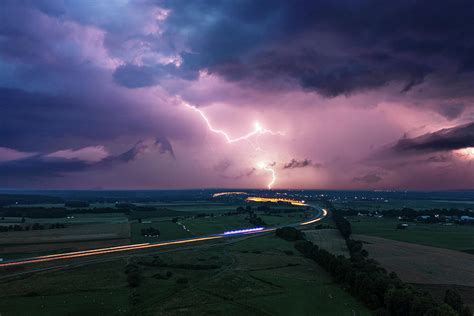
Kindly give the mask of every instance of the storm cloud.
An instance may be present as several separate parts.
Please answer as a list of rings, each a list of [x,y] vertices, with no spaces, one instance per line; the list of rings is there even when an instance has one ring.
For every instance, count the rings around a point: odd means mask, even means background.
[[[321,164],[317,163],[313,163],[310,159],[298,160],[297,160],[293,158],[290,162],[284,164],[283,169],[288,169],[303,168],[308,167],[321,168],[322,166]]]
[[[474,147],[474,122],[450,128],[442,129],[432,133],[425,134],[415,138],[405,138],[401,139],[394,145],[392,149],[397,152],[422,151],[430,152],[431,151],[443,151],[459,149],[470,147]]]
[[[473,148],[474,108],[474,5],[471,0],[435,1],[320,0],[204,1],[166,0],[117,2],[98,0],[93,3],[67,0],[4,0],[0,5],[0,186],[15,186],[15,179],[24,179],[23,186],[47,186],[50,179],[57,186],[83,187],[117,185],[140,187],[264,186],[270,174],[257,166],[265,162],[277,172],[276,187],[372,187],[386,185],[393,187],[472,187],[472,154],[468,151],[460,156],[457,150]],[[228,143],[208,126],[236,137],[248,134],[256,122],[266,129],[283,131],[277,135],[260,135],[245,142]],[[183,105],[184,101],[199,108],[209,121]]]

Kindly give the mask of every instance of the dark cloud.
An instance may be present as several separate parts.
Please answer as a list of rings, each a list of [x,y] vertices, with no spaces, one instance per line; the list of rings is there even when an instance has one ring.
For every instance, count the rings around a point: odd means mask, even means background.
[[[106,164],[114,162],[129,162],[135,160],[139,156],[146,153],[156,149],[162,154],[169,153],[172,158],[176,159],[171,143],[165,138],[159,137],[152,141],[140,141],[136,143],[133,147],[119,155],[115,156],[107,157],[101,164]]]
[[[449,120],[453,120],[459,117],[464,111],[466,107],[464,104],[460,103],[458,104],[453,104],[443,105],[438,108],[438,112]]]
[[[229,168],[232,164],[229,160],[225,159],[223,159],[213,166],[213,170],[220,173],[224,172],[229,169]]]
[[[227,175],[221,174],[220,176],[225,179],[239,180],[240,179],[247,177],[249,177],[255,174],[256,168],[251,167],[250,169],[243,171],[236,175]]]
[[[322,165],[318,163],[314,163],[310,160],[308,159],[300,160],[300,161],[293,158],[290,162],[286,163],[283,167],[283,169],[289,169],[302,168],[309,167],[320,168],[323,166]]]
[[[0,88],[0,102],[1,106],[0,125],[0,146],[14,148],[25,151],[52,151],[67,147],[83,147],[97,144],[101,144],[124,134],[130,137],[146,137],[150,134],[162,133],[163,124],[157,126],[156,121],[151,117],[140,113],[119,96],[113,93],[102,95],[98,90],[90,90],[91,94],[80,96],[69,94],[54,94],[35,92],[29,92],[18,89],[12,89]],[[163,146],[169,146],[164,141]]]
[[[60,176],[64,173],[82,171],[90,167],[90,164],[85,161],[74,159],[52,158],[48,158],[41,155],[37,155],[27,158],[0,163],[0,179],[3,181],[22,179],[26,178],[49,177],[56,177]]]
[[[198,71],[186,71],[184,68],[178,67],[172,64],[149,66],[139,66],[128,64],[117,67],[114,73],[114,80],[119,84],[128,88],[136,88],[153,86],[159,84],[160,80],[174,76],[177,76],[189,80],[193,80],[198,78]]]
[[[120,84],[126,87],[131,88],[136,88],[150,86],[157,84],[156,75],[151,67],[131,65],[124,65],[119,67],[118,67],[114,73],[114,79]]]
[[[378,88],[392,82],[402,82],[401,92],[406,92],[423,82],[428,74],[441,75],[440,59],[452,64],[465,71],[471,71],[469,65],[473,64],[474,41],[470,35],[474,30],[474,7],[470,0],[460,0],[449,3],[441,1],[414,1],[406,0],[381,4],[377,0],[339,1],[283,1],[242,1],[234,2],[198,1],[161,1],[157,3],[170,9],[171,13],[164,26],[165,34],[172,34],[187,46],[186,50],[177,50],[183,61],[182,68],[195,71],[203,70],[220,75],[230,81],[243,81],[272,82],[279,85],[293,82],[300,85],[303,89],[316,91],[322,95],[331,96]]]
[[[150,141],[139,141],[130,149],[118,155],[112,155],[98,161],[88,161],[75,158],[70,158],[52,157],[46,154],[39,154],[20,159],[12,160],[4,162],[0,162],[0,180],[5,181],[26,178],[51,177],[60,177],[69,172],[77,172],[87,170],[103,168],[107,168],[120,163],[128,163],[135,160],[140,156],[156,149],[161,154],[168,154],[175,159],[174,153],[171,144],[167,139],[160,138]]]
[[[353,178],[353,182],[360,182],[366,184],[374,184],[380,182],[382,179],[382,177],[374,173],[370,173],[360,177],[355,177]]]
[[[419,151],[426,152],[444,151],[451,150],[460,149],[468,147],[474,147],[474,122],[467,124],[441,130],[431,133],[425,134],[415,138],[402,138],[391,148],[396,152],[415,152]]]

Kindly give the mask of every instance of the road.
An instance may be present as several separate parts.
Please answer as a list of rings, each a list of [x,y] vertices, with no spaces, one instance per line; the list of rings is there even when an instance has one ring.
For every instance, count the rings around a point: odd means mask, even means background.
[[[153,248],[176,245],[190,244],[233,237],[238,236],[262,234],[275,231],[278,227],[274,227],[270,228],[260,228],[246,229],[205,236],[161,242],[145,243],[111,247],[72,252],[63,253],[13,260],[2,262],[0,264],[0,268],[20,266],[37,263],[56,261],[84,257],[131,251]],[[327,214],[327,211],[315,205],[304,204],[300,201],[295,200],[292,204],[300,206],[302,205],[309,206],[314,210],[318,210],[318,214],[313,218],[304,222],[287,225],[283,225],[296,227],[309,225],[317,222],[324,218]]]

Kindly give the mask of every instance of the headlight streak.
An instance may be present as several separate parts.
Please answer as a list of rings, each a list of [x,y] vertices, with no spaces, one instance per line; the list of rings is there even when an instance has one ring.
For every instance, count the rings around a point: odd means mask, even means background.
[[[104,254],[127,251],[143,249],[173,245],[183,244],[196,242],[216,239],[223,238],[223,236],[206,236],[208,237],[203,237],[181,240],[172,241],[159,243],[150,243],[134,245],[130,245],[127,247],[117,247],[105,248],[68,253],[47,256],[43,256],[17,261],[10,262],[0,263],[0,267],[6,267],[26,264],[31,263],[47,262],[50,261],[59,260],[70,259],[88,256]]]
[[[257,227],[255,228],[251,228],[243,229],[228,231],[225,232],[221,235],[231,235],[240,234],[251,233],[260,231],[264,230],[264,227]]]
[[[47,255],[7,262],[0,263],[0,267],[7,267],[61,260],[79,258],[89,256],[100,255],[121,252],[173,245],[178,245],[225,238],[237,235],[257,234],[275,231],[276,227],[269,228],[259,227],[251,228],[229,231],[219,234],[194,238],[170,241],[154,243],[145,243],[129,245],[111,247],[57,254]],[[283,201],[299,206],[310,206],[302,201],[278,198],[269,198],[249,197],[247,200],[259,202],[274,202]],[[326,209],[321,209],[322,214],[316,218],[305,222],[292,225],[295,226],[305,226],[322,220],[328,213]]]
[[[268,155],[268,152],[262,149],[258,141],[258,137],[262,135],[268,134],[273,135],[279,135],[284,136],[285,134],[283,132],[277,131],[276,132],[265,128],[258,122],[255,123],[254,129],[250,132],[242,136],[236,138],[232,138],[227,132],[213,127],[210,121],[204,112],[198,108],[180,99],[180,102],[185,106],[191,109],[195,112],[199,114],[200,116],[205,122],[209,130],[214,133],[222,135],[226,139],[227,143],[234,143],[245,140],[249,142],[253,148],[257,151],[261,151]],[[259,168],[271,173],[271,181],[267,185],[268,189],[272,189],[273,186],[277,179],[275,170],[268,165]],[[252,137],[255,137],[255,145],[251,140]]]
[[[248,193],[244,192],[237,191],[235,192],[223,192],[215,193],[214,192],[213,197],[216,197],[228,195],[248,195]]]

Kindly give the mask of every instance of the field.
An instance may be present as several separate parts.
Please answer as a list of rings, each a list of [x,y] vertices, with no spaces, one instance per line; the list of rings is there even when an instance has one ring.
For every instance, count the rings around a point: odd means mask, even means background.
[[[462,293],[465,293],[465,301],[474,304],[474,255],[461,253],[457,251],[402,242],[377,237],[362,235],[352,235],[354,239],[362,240],[364,243],[364,248],[369,252],[370,256],[380,262],[387,270],[396,272],[402,280],[410,283],[421,284],[423,288],[434,289],[441,287],[445,289],[452,285],[462,288]]]
[[[474,209],[474,201],[464,200],[460,201],[452,200],[433,200],[425,199],[421,200],[411,199],[391,199],[369,200],[355,200],[351,199],[346,201],[337,201],[333,202],[334,206],[339,209],[348,208],[364,211],[372,211],[392,209],[412,208],[416,210],[435,209],[441,209],[445,208],[448,209],[454,208],[459,209]]]
[[[352,230],[354,234],[361,234],[374,236],[423,245],[444,248],[468,252],[474,250],[474,225],[451,225],[449,226],[438,224],[408,223],[409,226],[405,229],[395,229],[400,222],[396,219],[390,218],[377,218],[369,217],[353,216],[348,218],[351,224]]]
[[[124,223],[122,224],[102,224],[80,225],[71,225],[64,228],[54,229],[34,230],[15,232],[16,231],[6,232],[2,232],[1,245],[34,244],[58,242],[56,243],[65,242],[76,241],[110,239],[129,238],[130,234],[129,223]]]
[[[178,224],[174,223],[169,220],[164,221],[149,223],[131,223],[131,243],[155,242],[158,241],[179,239],[191,237],[192,235],[191,233],[185,230],[180,226]],[[151,227],[159,229],[160,233],[160,237],[147,237],[141,235],[141,229],[145,229]]]
[[[54,272],[37,273],[30,276],[25,276],[9,282],[1,281],[0,311],[2,315],[81,315],[85,314],[104,315],[123,315],[128,306],[128,292],[124,271],[125,261],[117,261],[112,263],[105,263],[81,267],[71,270],[67,269]]]
[[[337,229],[319,229],[317,230],[305,230],[306,239],[337,256],[340,255],[347,257],[349,257],[349,252],[347,248],[345,240]]]
[[[65,228],[23,231],[1,232],[0,247],[2,257],[7,259],[21,257],[26,257],[34,255],[68,251],[71,251],[128,244],[130,243],[130,227],[128,223],[120,224],[101,224],[79,225],[69,225]]]
[[[304,258],[295,251],[292,244],[270,235],[231,241],[225,244],[172,253],[165,253],[151,257],[140,257],[132,260],[139,267],[141,278],[140,286],[131,289],[126,284],[125,260],[121,260],[50,272],[38,273],[30,277],[5,281],[0,284],[0,311],[5,315],[78,315],[82,314],[97,315],[117,315],[129,313],[144,315],[299,315],[371,315],[368,311],[342,289],[333,283],[330,277],[312,261]],[[160,258],[161,265],[146,264],[156,257]],[[168,271],[172,275],[163,278]]]

